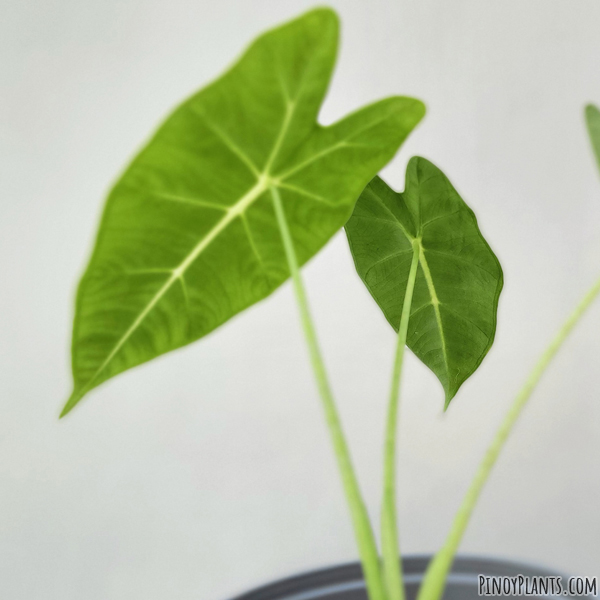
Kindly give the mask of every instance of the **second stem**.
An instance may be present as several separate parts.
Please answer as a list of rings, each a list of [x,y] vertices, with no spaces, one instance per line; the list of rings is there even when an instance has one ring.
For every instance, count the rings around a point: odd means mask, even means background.
[[[397,429],[401,376],[413,295],[419,259],[420,247],[419,239],[412,241],[413,253],[398,330],[397,342],[388,407],[384,453],[384,488],[382,504],[381,525],[383,565],[384,579],[389,600],[404,600],[405,594],[402,572],[402,565],[400,556],[396,510],[396,463]]]

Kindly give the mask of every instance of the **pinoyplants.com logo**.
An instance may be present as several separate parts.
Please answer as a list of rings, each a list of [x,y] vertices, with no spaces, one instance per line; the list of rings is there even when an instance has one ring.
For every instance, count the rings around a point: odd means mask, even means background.
[[[598,577],[570,577],[565,585],[560,576],[530,576],[518,575],[513,577],[503,576],[489,576],[478,574],[478,596],[583,596],[598,597]]]

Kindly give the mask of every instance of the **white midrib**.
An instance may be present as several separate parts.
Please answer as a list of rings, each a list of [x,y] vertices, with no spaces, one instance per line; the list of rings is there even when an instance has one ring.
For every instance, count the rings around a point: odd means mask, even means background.
[[[262,174],[254,186],[232,206],[228,208],[224,215],[203,239],[199,242],[179,265],[172,270],[170,276],[123,335],[107,357],[79,393],[81,396],[92,385],[100,373],[105,369],[138,327],[175,282],[182,277],[190,266],[205,249],[233,220],[242,215],[255,200],[272,186],[275,182],[266,175]]]
[[[172,270],[171,275],[161,287],[119,340],[107,357],[93,375],[77,393],[78,399],[91,389],[99,375],[109,364],[138,327],[170,288],[177,280],[182,279],[185,272],[194,261],[217,236],[236,218],[242,215],[245,211],[257,198],[271,187],[278,187],[284,180],[320,158],[336,150],[352,144],[348,142],[350,138],[344,139],[321,151],[276,177],[269,176],[269,170],[273,164],[280,149],[292,119],[297,102],[286,99],[286,111],[281,129],[265,167],[264,172],[260,172],[242,151],[227,137],[223,138],[223,132],[217,129],[217,132],[229,148],[244,161],[251,171],[257,177],[257,181],[252,188],[233,205],[227,209],[223,217],[193,249],[179,265]],[[353,133],[353,137],[383,120],[382,118]]]
[[[376,194],[373,195],[384,209],[391,215],[411,244],[416,240],[419,248],[419,263],[422,269],[426,281],[438,328],[441,342],[441,348],[448,378],[450,378],[450,374],[445,336],[439,307],[440,303],[435,287],[429,266],[425,256],[425,250],[422,244],[422,240],[420,235],[416,238],[408,232],[400,221],[396,216],[380,199]]]
[[[420,239],[419,240],[419,260],[428,288],[431,298],[431,302],[434,309],[434,312],[440,335],[441,345],[442,352],[447,373],[449,379],[450,375],[446,344],[444,332],[439,305],[440,303],[434,284],[432,276],[425,256],[425,252]]]
[[[80,391],[78,395],[80,397],[89,390],[100,374],[110,363],[123,346],[174,283],[178,280],[183,281],[183,275],[194,261],[233,220],[243,215],[246,210],[256,199],[273,185],[277,185],[278,181],[269,176],[268,172],[278,153],[291,121],[296,104],[292,101],[287,101],[283,124],[267,162],[263,173],[259,173],[255,166],[237,146],[220,130],[216,129],[217,133],[226,144],[250,169],[256,175],[257,180],[253,187],[233,205],[227,208],[225,214],[209,232],[192,250],[179,265],[172,270],[171,275],[156,293],[119,340],[104,361]]]

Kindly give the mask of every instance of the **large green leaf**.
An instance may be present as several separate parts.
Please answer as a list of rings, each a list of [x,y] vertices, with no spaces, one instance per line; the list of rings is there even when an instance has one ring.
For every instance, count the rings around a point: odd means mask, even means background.
[[[380,177],[375,177],[360,196],[346,230],[357,271],[389,322],[397,330],[399,324],[412,255],[412,240],[419,240],[419,267],[415,285],[407,338],[407,345],[438,377],[445,391],[445,407],[449,403],[465,380],[476,370],[491,346],[495,335],[497,306],[503,283],[503,276],[499,262],[480,232],[474,214],[461,198],[443,173],[427,160],[417,157],[410,160],[407,170],[405,192],[395,193]]]
[[[600,169],[600,110],[595,106],[591,104],[587,106],[585,111],[588,130],[593,149],[595,154],[599,169]]]
[[[338,19],[333,11],[319,8],[258,38],[229,72],[179,106],[130,165],[109,194],[93,254],[78,290],[72,349],[74,390],[64,409],[65,415],[88,391],[114,375],[202,337],[245,308],[272,293],[289,275],[269,189],[278,187],[301,265],[306,262],[343,226],[364,186],[393,157],[399,146],[425,113],[421,101],[396,96],[371,105],[325,128],[315,122],[334,67],[338,38]]]

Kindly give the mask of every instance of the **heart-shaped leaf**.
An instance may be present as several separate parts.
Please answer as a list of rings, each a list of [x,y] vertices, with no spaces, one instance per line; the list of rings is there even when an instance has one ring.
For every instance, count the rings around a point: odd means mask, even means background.
[[[391,158],[425,112],[421,101],[395,96],[364,108],[329,127],[321,127],[316,121],[332,72],[338,41],[338,19],[333,11],[319,8],[258,38],[229,72],[182,104],[163,124],[145,148],[137,156],[109,194],[93,254],[78,289],[72,348],[74,390],[64,409],[65,415],[88,391],[118,373],[201,338],[240,311],[269,295],[290,276],[271,199],[270,188],[278,188],[301,265],[307,261],[343,226],[364,186]]]
[[[493,343],[496,326],[497,304],[504,280],[499,262],[480,232],[475,216],[440,170],[423,158],[413,157],[407,167],[405,192],[396,193],[379,177],[374,178],[360,196],[346,230],[358,273],[394,329],[398,329],[413,250],[412,243],[415,238],[419,243],[419,264],[413,297],[406,345],[437,375],[445,391],[445,407],[451,401],[462,384],[477,368]]]
[[[596,106],[589,104],[586,108],[585,112],[587,125],[590,138],[599,168],[600,170],[600,111]]]

